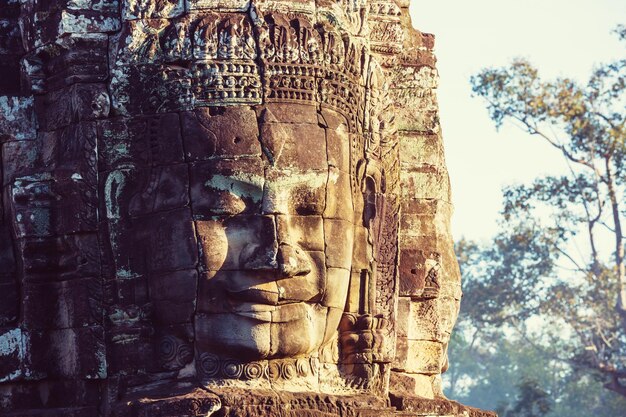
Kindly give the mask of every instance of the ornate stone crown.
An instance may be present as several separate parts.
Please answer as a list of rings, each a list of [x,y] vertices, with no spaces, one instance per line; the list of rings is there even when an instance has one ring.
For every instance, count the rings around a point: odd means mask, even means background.
[[[199,106],[255,105],[264,102],[301,102],[326,105],[351,118],[364,112],[357,105],[364,102],[367,69],[370,64],[369,49],[365,40],[354,36],[347,36],[327,22],[312,24],[312,17],[304,14],[271,12],[262,16],[253,8],[247,13],[191,13],[176,19],[164,20],[138,20],[127,22],[111,51],[111,61],[116,64],[111,80],[114,107],[122,114],[149,113],[180,110]],[[142,102],[130,102],[128,90],[138,86],[150,90]]]

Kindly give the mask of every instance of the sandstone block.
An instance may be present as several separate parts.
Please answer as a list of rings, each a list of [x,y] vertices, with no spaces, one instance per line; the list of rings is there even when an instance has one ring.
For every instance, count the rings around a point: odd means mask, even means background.
[[[273,122],[294,124],[293,123],[301,124],[300,123],[318,126],[318,116],[317,107],[313,105],[293,103],[268,103],[264,106],[260,106],[257,110],[257,112],[263,121],[262,114],[268,110],[271,112],[273,118]]]
[[[405,337],[409,340],[413,340],[434,341],[444,343],[448,343],[451,331],[458,313],[458,300],[447,297],[442,297],[420,301],[414,301],[409,298],[404,297],[400,297],[398,303],[397,333],[399,337]]]
[[[350,180],[350,176],[336,168],[331,166],[329,169],[328,180],[326,191],[326,199],[327,203],[324,210],[324,217],[328,219],[338,219],[352,222],[354,218],[354,209],[352,193],[346,191],[351,190]]]
[[[179,209],[171,211],[144,216],[137,220],[137,234],[135,240],[135,250],[141,249],[145,252],[136,251],[139,260],[143,258],[148,272],[159,272],[185,270],[195,268],[197,264],[197,246],[190,209]]]
[[[123,0],[122,15],[124,20],[131,20],[145,18],[174,18],[182,15],[185,11],[185,0],[176,0],[172,1],[168,0],[155,0],[148,2],[144,2],[140,0]]]
[[[57,35],[60,36],[78,33],[82,34],[115,32],[120,29],[120,20],[115,10],[109,11],[103,11],[82,10],[78,11],[72,10],[62,10],[58,18],[58,30]]]
[[[157,371],[159,367],[154,339],[154,328],[144,325],[137,324],[121,327],[115,327],[107,331],[107,371],[108,375],[115,376],[134,375],[138,373],[152,372]]]
[[[266,171],[262,209],[263,214],[322,215],[326,204],[326,189],[328,178],[328,169],[325,165],[322,170],[308,170],[304,172],[294,171],[288,167],[277,169],[271,168]]]
[[[186,112],[182,114],[183,135],[187,154],[186,157],[190,162],[212,158],[257,157],[261,156],[261,146],[259,142],[259,131],[257,125],[256,113],[249,107],[225,107],[223,108],[199,108],[191,112]]]
[[[191,11],[196,10],[209,10],[211,9],[227,11],[247,11],[250,5],[250,0],[185,0],[186,8]]]
[[[38,142],[34,140],[23,140],[21,141],[11,141],[1,144],[2,152],[2,166],[3,172],[2,185],[6,186],[19,177],[31,175],[41,169],[41,159],[39,155],[39,150],[40,146]]]
[[[278,238],[280,242],[289,242],[294,243],[303,249],[309,251],[324,251],[324,219],[320,216],[279,215],[275,217],[277,221]]]
[[[400,397],[409,395],[429,399],[435,399],[435,394],[433,390],[433,382],[434,376],[421,374],[412,374],[394,371],[391,373],[390,384],[390,391],[393,396]]]
[[[285,138],[280,157],[276,162],[277,168],[292,170],[294,174],[301,173],[305,173],[312,170],[319,171],[327,171],[328,167],[327,158],[325,129],[317,125],[297,123],[295,124],[290,123],[274,122],[269,125],[279,125]],[[263,130],[265,122],[260,123],[260,129]],[[268,133],[272,134],[274,132],[270,131]]]
[[[17,140],[34,139],[36,136],[36,124],[33,111],[34,101],[33,97],[20,97],[0,95],[0,143],[9,140]]]
[[[109,84],[109,90],[111,94],[111,106],[118,114],[126,116],[144,114],[167,113],[177,111],[186,111],[191,109],[193,100],[191,77],[191,70],[186,68],[156,64],[140,64],[136,65],[123,65],[117,66],[111,77]]]
[[[424,164],[435,166],[445,167],[444,153],[443,146],[443,142],[440,135],[424,135],[410,134],[413,132],[401,132],[398,136],[400,146],[401,164],[401,168],[407,170],[420,166]]]
[[[402,337],[397,337],[397,349],[404,353],[401,355],[397,355],[393,367],[406,373],[415,374],[433,375],[440,374],[445,360],[445,345],[439,342],[418,340],[412,340]]]
[[[193,325],[189,323],[182,324],[162,326],[157,330],[155,337],[155,350],[158,362],[162,369],[169,370],[179,370],[193,361],[194,355],[193,350],[194,334]]]
[[[75,328],[102,324],[103,313],[102,304],[102,284],[99,278],[83,278],[68,281],[39,283],[26,283],[23,288],[24,293],[23,306],[23,324],[26,329],[33,330],[52,329]]]
[[[97,197],[94,188],[77,177],[73,179],[52,181],[46,174],[38,176],[44,180],[39,180],[35,177],[19,177],[11,185],[12,209],[15,226],[15,233],[18,238],[29,237],[48,237],[79,232],[91,232],[97,229]]]
[[[196,269],[192,270],[178,271],[164,274],[148,276],[149,293],[154,309],[154,318],[159,325],[170,325],[180,323],[191,323],[195,310],[198,282],[198,275]]]
[[[35,331],[31,333],[26,345],[32,361],[25,372],[28,379],[60,378],[95,379],[106,379],[107,373],[106,354],[104,342],[104,329],[100,326],[89,326],[91,327],[73,328],[45,331]]]
[[[61,282],[69,280],[99,276],[101,267],[99,243],[97,235],[93,233],[66,235],[48,238],[44,237],[25,238],[17,242],[17,252],[23,261],[24,282]]]
[[[326,262],[327,266],[350,270],[351,266],[354,237],[353,225],[346,220],[332,219],[324,219],[324,228],[326,251]]]
[[[325,306],[341,310],[346,306],[346,299],[345,295],[348,291],[350,283],[350,276],[351,274],[349,270],[338,268],[328,268],[327,277],[327,281],[325,287],[325,292],[321,301],[321,304]]]
[[[129,122],[130,144],[134,149],[137,161],[146,165],[157,166],[162,165],[179,163],[184,161],[183,150],[183,145],[179,115],[175,113],[168,113],[160,115],[152,115],[132,118]]]
[[[0,326],[7,326],[15,323],[19,314],[19,299],[20,295],[15,277],[13,276],[0,275]]]
[[[48,93],[41,97],[37,97],[35,102],[40,128],[45,131],[52,131],[68,125],[75,122],[100,119],[108,116],[111,108],[109,94],[104,84],[77,84]]]
[[[26,415],[33,414],[51,416],[60,409],[64,416],[92,416],[97,413],[97,406],[100,402],[102,395],[99,381],[79,380],[59,380],[55,381],[32,382],[28,384],[8,384],[3,387],[6,393],[2,408],[3,413],[8,416]],[[92,413],[87,415],[86,410]]]
[[[214,351],[229,356],[235,356],[243,359],[247,356],[259,352],[265,356],[269,355],[271,349],[270,334],[271,321],[259,321],[252,318],[248,319],[234,316],[230,314],[197,314],[194,326],[196,335],[198,352]],[[207,375],[208,369],[203,367],[202,355],[196,358],[199,375]],[[219,339],[214,336],[219,334]]]
[[[249,269],[260,270],[275,270],[277,266],[276,256],[278,249],[275,236],[275,225],[273,217],[257,215],[219,218],[215,220],[196,221],[196,227],[202,251],[204,268],[208,271]]]
[[[400,178],[403,185],[401,189],[401,199],[415,199],[419,198],[430,199],[437,199],[450,202],[450,186],[447,172],[438,167],[424,164],[414,168],[410,171],[401,171]]]
[[[170,165],[139,169],[134,172],[134,180],[137,181],[135,191],[136,193],[128,203],[128,211],[131,216],[143,216],[154,213],[184,208],[188,206],[190,202],[189,195],[189,170],[187,164],[178,164],[176,165]]]

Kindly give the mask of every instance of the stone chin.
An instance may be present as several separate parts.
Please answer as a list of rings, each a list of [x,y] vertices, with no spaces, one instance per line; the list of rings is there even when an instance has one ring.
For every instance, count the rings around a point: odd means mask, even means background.
[[[328,308],[315,303],[297,302],[283,305],[251,304],[242,305],[236,312],[201,314],[197,316],[195,325],[199,352],[206,351],[225,358],[234,358],[251,361],[255,360],[293,358],[309,356],[316,352],[326,341],[326,329],[338,329],[338,319],[329,319]]]

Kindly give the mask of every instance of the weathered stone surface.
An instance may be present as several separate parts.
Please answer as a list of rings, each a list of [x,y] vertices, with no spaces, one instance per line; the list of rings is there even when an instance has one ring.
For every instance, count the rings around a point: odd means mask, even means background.
[[[398,304],[398,310],[397,333],[398,337],[405,337],[411,340],[436,341],[447,343],[458,312],[457,300],[448,296],[441,295],[438,297],[416,302],[407,297],[400,297]]]
[[[106,362],[106,354],[104,340],[104,329],[100,326],[69,328],[43,331],[39,330],[30,332],[24,348],[29,352],[30,362],[27,366],[25,371],[27,379],[103,379],[107,377]]]
[[[213,158],[261,157],[261,146],[258,139],[259,133],[257,124],[256,113],[251,108],[243,107],[228,107],[223,109],[199,108],[192,112],[186,112],[182,114],[183,135],[185,140],[186,158],[190,161],[195,161]]]
[[[432,375],[439,374],[444,364],[444,344],[440,342],[427,341],[421,340],[412,340],[405,337],[398,336],[397,341],[397,354],[394,368],[411,374]]]
[[[153,115],[144,117],[126,118],[111,118],[103,120],[97,122],[98,142],[98,159],[100,171],[112,170],[118,167],[133,165],[141,167],[146,166],[159,166],[184,162],[183,142],[181,134],[181,128],[178,114]]]
[[[89,277],[98,277],[101,273],[101,262],[97,235],[92,233],[65,235],[54,237],[37,237],[20,239],[16,244],[16,253],[23,263],[23,271],[21,275],[24,284],[31,282],[60,282]]]
[[[466,415],[472,417],[494,417],[495,413],[481,410],[465,406],[453,401],[439,399],[431,400],[430,401],[413,397],[407,397],[391,395],[391,404],[401,411],[407,412],[410,415],[438,415],[447,416]]]
[[[196,219],[202,219],[214,216],[255,214],[260,212],[265,183],[263,168],[260,164],[260,158],[254,157],[252,158],[242,158],[235,161],[226,159],[221,159],[190,164],[189,169],[191,176],[191,194],[193,214]]]
[[[98,405],[102,397],[100,381],[80,380],[74,380],[32,382],[28,384],[13,383],[4,385],[2,409],[3,416],[35,415],[39,416],[62,415],[79,415],[90,416],[97,415]],[[27,412],[23,410],[32,410]]]
[[[18,328],[0,328],[0,382],[7,382],[23,378],[24,374],[24,362],[27,354],[26,349],[26,336],[22,330]]]
[[[0,0],[0,337],[0,414],[9,416],[138,417],[229,416],[336,417],[487,416],[443,398],[440,375],[448,368],[446,350],[462,294],[449,224],[452,209],[435,92],[437,81],[432,36],[412,30],[406,0],[346,1],[279,0]]]
[[[33,111],[34,101],[32,97],[19,97],[17,95],[0,95],[0,142],[12,140],[17,140],[34,139],[36,136],[36,125],[35,116]]]
[[[85,278],[67,281],[39,283],[26,283],[23,288],[24,295],[23,306],[23,324],[25,328],[32,330],[76,328],[100,324],[103,312],[102,305],[102,289],[98,278]]]
[[[105,84],[75,84],[73,85],[50,93],[37,99],[35,103],[37,108],[38,118],[38,122],[41,130],[46,131],[52,131],[66,126],[72,123],[85,120],[94,120],[104,118],[108,116],[110,111],[110,99]]]

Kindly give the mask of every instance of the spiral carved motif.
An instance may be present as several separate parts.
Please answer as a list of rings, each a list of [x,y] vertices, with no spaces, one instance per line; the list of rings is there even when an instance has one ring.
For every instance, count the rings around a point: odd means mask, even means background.
[[[293,379],[296,375],[296,368],[293,362],[282,362],[280,368],[280,376],[284,379],[289,380]]]
[[[314,357],[311,357],[309,360],[310,368],[313,376],[317,376],[318,372],[319,363],[319,359]]]
[[[219,374],[220,368],[220,362],[219,358],[215,355],[208,353],[201,353],[200,358],[199,365],[200,363],[200,369],[203,375],[210,378],[215,377]]]
[[[231,359],[224,359],[210,353],[201,353],[198,363],[201,375],[206,378],[217,378],[251,380],[263,379],[276,380],[291,380],[300,377],[316,376],[319,363],[317,358],[306,359],[302,358],[296,359],[285,359],[244,363]]]
[[[271,380],[275,380],[279,379],[281,375],[279,362],[275,361],[273,361],[268,364],[268,366],[266,370],[266,374],[267,378]]]
[[[193,350],[190,344],[186,343],[181,343],[178,347],[176,355],[181,365],[181,366],[190,362],[193,358]]]
[[[257,379],[263,376],[264,372],[264,368],[263,365],[257,362],[253,362],[251,363],[245,364],[243,371],[243,375],[246,379],[250,380]]]
[[[158,346],[158,354],[159,360],[163,367],[167,369],[178,369],[183,367],[193,359],[193,351],[190,344],[172,335],[166,335],[160,339]]]
[[[243,370],[243,364],[239,363],[232,360],[227,360],[222,363],[222,373],[226,378],[233,379],[237,379],[241,377]]]
[[[178,340],[173,336],[169,335],[164,337],[160,340],[159,347],[159,357],[162,362],[167,364],[171,362],[176,359],[178,348]]]
[[[298,376],[306,376],[309,372],[309,362],[306,360],[301,358],[296,360],[296,364],[295,365]]]

